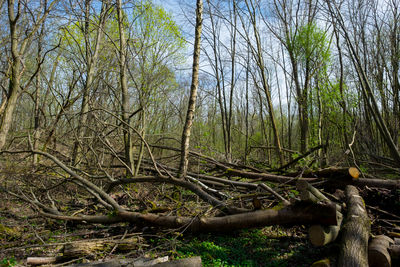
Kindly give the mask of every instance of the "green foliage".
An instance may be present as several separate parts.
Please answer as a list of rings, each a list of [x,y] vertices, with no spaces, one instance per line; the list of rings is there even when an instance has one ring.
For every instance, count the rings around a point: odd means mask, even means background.
[[[9,267],[16,266],[17,264],[16,260],[14,259],[16,258],[11,257],[13,258],[6,258],[0,261],[0,267]]]
[[[302,63],[308,62],[311,63],[311,68],[314,69],[320,67],[326,67],[329,62],[331,57],[329,40],[326,32],[325,32],[313,23],[307,24],[301,27],[298,32],[294,37],[293,46],[292,46],[295,57]]]
[[[272,239],[267,236],[265,232],[266,229],[246,230],[233,233],[230,235],[201,235],[192,239],[190,242],[179,242],[176,251],[178,258],[182,258],[200,255],[204,266],[308,266],[313,261],[313,257],[304,257],[304,251],[307,249],[302,245],[291,246],[287,241],[283,242],[277,239]],[[282,231],[282,237],[286,234]]]
[[[133,17],[137,18],[134,23],[135,29],[135,33],[139,36],[146,36],[146,41],[153,42],[157,41],[162,40],[167,43],[173,44],[177,48],[184,48],[185,43],[180,30],[176,23],[173,20],[170,14],[162,7],[154,4],[150,1],[143,1],[136,5],[133,11]]]

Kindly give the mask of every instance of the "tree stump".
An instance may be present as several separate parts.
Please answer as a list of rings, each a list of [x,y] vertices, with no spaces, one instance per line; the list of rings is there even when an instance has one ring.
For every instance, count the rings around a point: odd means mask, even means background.
[[[360,196],[358,191],[354,186],[348,185],[345,191],[347,205],[348,209],[345,223],[343,227],[343,233],[339,257],[337,265],[345,267],[348,266],[359,266],[361,267],[368,266],[368,242],[370,231],[370,220],[367,213],[363,199]]]

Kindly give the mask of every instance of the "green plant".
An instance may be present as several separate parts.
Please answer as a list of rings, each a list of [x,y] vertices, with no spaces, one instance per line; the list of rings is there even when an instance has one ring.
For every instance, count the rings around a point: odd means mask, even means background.
[[[12,258],[7,259],[9,258],[6,258],[0,261],[0,267],[11,267],[16,265],[17,263],[15,259],[16,258],[10,257]]]

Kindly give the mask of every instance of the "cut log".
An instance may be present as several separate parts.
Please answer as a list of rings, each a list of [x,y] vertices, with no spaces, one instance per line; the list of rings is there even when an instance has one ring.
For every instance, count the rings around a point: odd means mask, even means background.
[[[357,179],[359,178],[360,172],[356,167],[350,167],[348,170],[348,172],[353,179]]]
[[[155,267],[201,267],[202,265],[202,261],[200,256],[196,256],[198,257],[195,257],[180,259],[172,261],[161,263],[153,266]]]
[[[400,261],[400,238],[394,238],[394,244],[390,246],[390,249],[389,249],[391,256],[392,260],[395,260]]]
[[[105,240],[85,242],[76,242],[65,244],[62,250],[63,257],[67,259],[73,258],[86,257],[96,256],[96,254],[111,251],[115,245],[118,245],[117,250],[120,251],[129,251],[137,248],[139,240],[136,236],[131,238],[122,240]]]
[[[345,191],[347,205],[348,209],[345,224],[344,224],[340,250],[337,266],[368,266],[368,242],[370,231],[370,220],[367,214],[363,199],[360,196],[358,191],[354,186],[348,185]]]
[[[394,241],[390,238],[386,236],[382,235],[379,235],[372,239],[369,244],[368,251],[368,262],[370,267],[390,267],[391,265],[391,258],[389,250],[390,245],[394,244]]]
[[[45,265],[54,264],[61,261],[62,257],[28,257],[26,263],[28,265],[36,266],[39,265]]]
[[[338,221],[337,225],[327,226],[317,225],[313,225],[309,228],[308,232],[309,234],[309,238],[311,242],[314,246],[323,246],[336,240],[340,231],[343,215],[339,212],[337,212],[338,217]]]
[[[389,249],[391,257],[394,260],[400,260],[400,245],[392,245]]]
[[[155,259],[116,259],[111,261],[101,262],[80,263],[66,266],[69,267],[117,267],[124,266],[145,267],[201,267],[202,265],[201,257],[199,256],[188,258],[181,259],[170,261],[168,261],[168,256]]]
[[[296,187],[300,194],[299,195],[301,200],[305,201],[309,201],[315,203],[322,201],[329,203],[335,203],[331,201],[325,196],[325,195],[306,181],[301,179],[296,182]],[[337,210],[341,212],[341,206],[337,204]]]
[[[329,226],[316,225],[312,225],[309,229],[308,234],[309,232],[309,238],[311,242],[314,246],[322,246],[334,241],[337,237],[339,233],[343,217],[343,215],[339,212],[341,209],[341,205],[335,204],[337,207],[337,224]],[[324,195],[317,189],[311,185],[307,181],[301,180],[296,183],[297,188],[300,193],[301,200],[305,201],[309,201],[315,203],[322,201],[329,203],[333,203]]]

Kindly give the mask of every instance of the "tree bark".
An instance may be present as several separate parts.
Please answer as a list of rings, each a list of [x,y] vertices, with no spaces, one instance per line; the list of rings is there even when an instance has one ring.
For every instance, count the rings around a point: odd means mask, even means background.
[[[348,209],[345,223],[343,227],[343,234],[338,262],[338,266],[345,266],[343,267],[352,266],[359,266],[361,267],[368,266],[368,242],[370,231],[370,227],[371,223],[367,213],[363,199],[359,195],[358,190],[353,186],[350,185],[346,187],[345,193]]]
[[[200,50],[201,40],[202,22],[203,4],[203,0],[197,0],[196,15],[195,37],[193,59],[192,76],[192,80],[190,92],[189,101],[186,118],[185,124],[183,129],[181,143],[181,155],[179,169],[179,177],[183,179],[186,175],[188,167],[188,163],[189,145],[190,139],[191,129],[193,122],[194,114],[196,106],[197,93],[198,87]]]
[[[101,11],[99,24],[97,29],[95,45],[92,52],[88,51],[92,48],[86,46],[86,78],[84,86],[82,95],[83,95],[77,130],[77,138],[74,143],[71,159],[71,164],[76,165],[79,161],[78,157],[81,150],[82,144],[82,140],[85,134],[84,126],[86,126],[88,117],[90,92],[92,89],[95,77],[98,60],[99,53],[104,33],[104,26],[106,18],[106,14],[108,13],[108,1],[102,1]],[[90,4],[91,0],[85,0],[85,29],[83,34],[85,38],[89,38],[90,32],[90,27],[89,23],[90,19]],[[91,43],[88,41],[84,42],[88,45]]]
[[[121,107],[123,126],[123,135],[125,158],[125,162],[128,167],[126,171],[126,176],[135,174],[135,169],[133,157],[132,142],[130,125],[129,108],[129,97],[127,81],[126,66],[126,54],[127,50],[125,34],[125,30],[123,26],[122,0],[117,0],[118,27],[119,31],[119,41],[120,46],[119,51],[120,85],[121,89]]]
[[[50,218],[69,221],[92,223],[111,224],[121,222],[143,223],[153,226],[172,229],[183,228],[191,232],[224,232],[247,228],[260,227],[271,225],[299,225],[317,223],[325,225],[333,225],[337,223],[336,210],[336,206],[328,204],[319,204],[300,202],[278,209],[275,208],[225,216],[221,217],[212,217],[208,218],[200,217],[194,217],[165,216],[153,214],[145,214],[127,211],[118,211],[112,216],[69,216],[57,215],[41,212],[42,215]]]
[[[379,236],[374,237],[369,244],[368,251],[368,262],[370,267],[390,267],[391,265],[391,261],[390,250],[389,252],[390,245],[394,244],[394,241],[388,237],[383,235],[379,235]]]
[[[0,119],[0,151],[5,145],[7,136],[11,126],[15,109],[20,95],[22,91],[21,86],[21,79],[24,71],[23,62],[24,56],[31,43],[33,37],[45,20],[52,8],[59,0],[54,0],[40,17],[38,17],[31,30],[26,30],[27,36],[21,40],[19,36],[18,22],[21,17],[21,3],[18,1],[17,13],[14,12],[15,0],[8,0],[8,16],[11,45],[11,73],[9,81],[9,88],[5,106]]]

